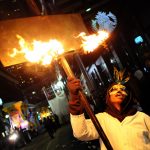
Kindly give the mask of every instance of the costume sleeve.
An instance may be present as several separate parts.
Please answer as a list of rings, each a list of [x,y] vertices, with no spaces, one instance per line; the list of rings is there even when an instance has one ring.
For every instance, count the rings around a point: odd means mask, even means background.
[[[150,133],[150,115],[149,117],[146,113],[144,116],[144,120],[148,130],[149,130]]]
[[[85,141],[97,139],[99,138],[99,135],[94,125],[93,126],[93,121],[92,123],[91,119],[85,119],[85,118],[84,114],[78,115],[74,115],[70,114],[71,119],[71,123],[73,131],[74,138],[75,136],[77,139]]]

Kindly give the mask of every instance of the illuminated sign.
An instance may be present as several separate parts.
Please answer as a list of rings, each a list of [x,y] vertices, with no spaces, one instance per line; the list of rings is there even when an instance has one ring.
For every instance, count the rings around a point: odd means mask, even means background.
[[[134,40],[136,44],[139,44],[143,42],[143,40],[142,36],[137,36]]]
[[[102,12],[98,12],[97,15],[96,15],[94,20],[92,20],[92,27],[95,31],[102,30],[106,30],[107,32],[111,32],[116,28],[117,24],[117,18],[113,13],[109,12],[110,13]]]

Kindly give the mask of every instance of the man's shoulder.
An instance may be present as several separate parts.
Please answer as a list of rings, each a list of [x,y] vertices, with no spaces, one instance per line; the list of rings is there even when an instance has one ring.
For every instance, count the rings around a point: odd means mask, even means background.
[[[100,116],[101,118],[106,116],[109,115],[105,112],[99,112],[101,113],[97,113],[96,116],[97,117],[99,118]]]
[[[146,113],[141,111],[137,111],[136,115],[137,115],[143,116],[150,117],[149,114]]]

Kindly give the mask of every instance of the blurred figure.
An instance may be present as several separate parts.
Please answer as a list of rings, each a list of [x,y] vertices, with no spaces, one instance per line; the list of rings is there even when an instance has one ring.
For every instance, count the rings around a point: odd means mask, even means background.
[[[50,118],[44,118],[43,122],[44,124],[44,126],[47,131],[49,135],[53,140],[54,136],[54,134],[53,136],[54,132],[52,125],[52,122]]]
[[[53,114],[55,122],[56,130],[61,127],[59,120],[59,116],[58,118],[57,114]]]

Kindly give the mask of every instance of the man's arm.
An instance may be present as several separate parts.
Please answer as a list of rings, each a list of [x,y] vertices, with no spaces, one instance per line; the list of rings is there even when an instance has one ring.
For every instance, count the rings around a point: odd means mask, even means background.
[[[69,78],[68,81],[67,85],[70,93],[69,110],[70,114],[71,122],[72,127],[74,136],[80,140],[85,140],[83,141],[89,140],[93,140],[98,138],[99,136],[95,128],[95,127],[90,119],[85,119],[85,117],[83,113],[83,108],[84,108],[79,96],[78,93],[79,90],[82,90],[82,87],[79,79],[73,78]]]
[[[84,114],[80,114],[82,115],[70,115],[71,119],[71,123],[73,131],[74,137],[75,137],[80,140],[85,141],[97,139],[99,138],[99,135],[93,124],[94,123],[90,120],[92,119],[85,119],[85,118]]]

